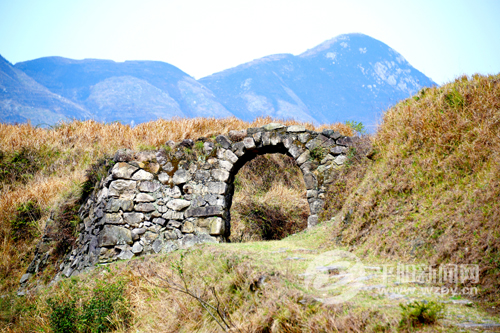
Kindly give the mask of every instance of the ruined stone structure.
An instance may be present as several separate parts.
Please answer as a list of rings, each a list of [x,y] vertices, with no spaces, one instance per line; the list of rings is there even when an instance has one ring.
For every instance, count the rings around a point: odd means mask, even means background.
[[[318,224],[318,214],[322,208],[325,189],[325,185],[333,181],[333,170],[341,167],[347,159],[346,154],[354,138],[343,136],[332,130],[325,130],[321,133],[309,131],[302,126],[286,126],[276,123],[272,123],[259,128],[252,128],[242,131],[232,131],[226,136],[220,135],[213,139],[201,138],[196,141],[185,140],[180,143],[168,142],[165,147],[155,152],[133,152],[125,150],[118,151],[114,158],[115,165],[109,170],[108,176],[102,179],[79,213],[83,221],[80,225],[80,233],[74,249],[60,266],[61,273],[65,276],[74,275],[97,263],[104,263],[154,253],[163,253],[205,242],[225,242],[230,234],[230,209],[234,190],[233,181],[239,169],[248,161],[261,154],[280,153],[292,156],[302,171],[307,189],[307,197],[310,208],[308,227]],[[37,261],[42,260],[42,254],[37,254],[31,268],[38,267]]]

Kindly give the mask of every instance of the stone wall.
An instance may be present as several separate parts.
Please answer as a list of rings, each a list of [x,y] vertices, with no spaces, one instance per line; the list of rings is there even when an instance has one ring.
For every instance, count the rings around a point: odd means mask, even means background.
[[[96,264],[155,253],[165,253],[181,248],[186,248],[198,243],[226,241],[230,234],[230,210],[234,191],[233,180],[239,169],[248,161],[261,154],[280,153],[292,156],[303,173],[311,215],[308,219],[308,228],[318,223],[318,214],[322,208],[325,189],[325,185],[333,181],[333,170],[341,167],[347,159],[346,154],[354,138],[343,136],[332,130],[325,130],[321,133],[309,131],[302,126],[286,126],[276,123],[272,123],[260,128],[252,128],[242,131],[231,131],[227,136],[221,135],[211,139],[185,140],[179,143],[167,142],[164,148],[154,152],[134,152],[126,150],[119,150],[114,157],[114,164],[107,177],[101,180],[94,192],[80,210],[80,215],[83,221],[80,225],[80,234],[73,250],[60,267],[61,273],[68,277]]]

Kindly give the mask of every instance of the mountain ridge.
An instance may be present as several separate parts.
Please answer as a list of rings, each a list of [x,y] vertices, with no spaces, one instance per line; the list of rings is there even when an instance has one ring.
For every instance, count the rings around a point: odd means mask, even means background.
[[[433,81],[411,66],[399,53],[383,43],[368,36],[359,33],[341,35],[326,41],[296,56],[288,54],[264,57],[200,79],[203,84],[213,91],[221,102],[228,110],[249,120],[247,110],[252,109],[252,105],[259,105],[260,109],[250,114],[250,116],[269,115],[276,117],[285,112],[282,107],[284,103],[292,103],[288,110],[294,118],[304,122],[310,120],[300,115],[307,114],[320,123],[329,123],[337,121],[355,120],[361,121],[373,129],[381,112],[398,101],[415,93],[423,87],[437,85]],[[259,88],[243,90],[244,85],[247,89],[252,81],[259,87],[265,86],[266,92]],[[290,100],[290,90],[294,97]]]
[[[336,36],[298,55],[287,53],[269,55],[210,75],[197,80],[173,65],[161,61],[131,60],[116,62],[112,60],[90,59],[77,60],[60,57],[45,57],[9,65],[12,71],[26,75],[27,87],[17,99],[38,95],[45,88],[45,107],[37,119],[48,117],[48,123],[74,118],[79,119],[93,119],[106,122],[117,121],[134,124],[162,118],[183,117],[214,117],[218,118],[234,116],[248,121],[260,116],[269,116],[274,118],[291,119],[319,124],[352,120],[362,122],[373,130],[383,111],[400,100],[413,94],[422,88],[437,85],[432,80],[410,65],[402,55],[382,42],[360,33]],[[26,112],[36,103],[32,100],[23,110],[25,116],[15,114],[16,107],[7,106],[8,97],[0,96],[1,105],[0,112],[2,122],[27,121],[35,111]],[[47,98],[60,100],[58,106],[47,102]],[[38,92],[29,92],[29,86]]]

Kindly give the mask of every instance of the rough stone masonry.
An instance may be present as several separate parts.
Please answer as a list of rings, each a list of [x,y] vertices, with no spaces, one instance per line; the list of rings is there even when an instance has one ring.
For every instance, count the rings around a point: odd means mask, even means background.
[[[234,189],[233,181],[239,169],[248,161],[261,154],[280,153],[293,157],[303,174],[307,190],[307,198],[310,208],[308,227],[318,224],[318,214],[322,208],[326,185],[333,181],[333,170],[340,168],[347,160],[346,154],[355,138],[343,136],[332,130],[325,130],[321,133],[310,131],[303,126],[287,126],[277,123],[271,123],[259,128],[251,128],[241,131],[230,131],[227,136],[220,135],[213,139],[201,138],[195,141],[185,140],[177,144],[171,141],[163,148],[154,152],[134,152],[127,150],[119,150],[114,157],[114,164],[106,178],[101,180],[94,192],[80,210],[80,216],[84,222],[80,224],[80,234],[72,251],[60,266],[60,274],[69,277],[97,264],[149,254],[170,252],[180,248],[186,248],[198,243],[226,241],[230,234],[230,211]],[[33,262],[23,278],[24,282],[37,270],[45,256],[37,251]]]

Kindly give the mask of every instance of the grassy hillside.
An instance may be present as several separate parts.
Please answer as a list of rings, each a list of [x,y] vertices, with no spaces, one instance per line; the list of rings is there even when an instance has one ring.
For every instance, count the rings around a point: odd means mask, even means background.
[[[464,77],[444,86],[424,90],[388,110],[378,131],[373,137],[364,137],[349,151],[347,167],[338,171],[337,179],[328,190],[322,225],[291,235],[302,228],[307,211],[299,169],[288,159],[275,156],[261,157],[248,163],[238,174],[232,212],[232,244],[206,244],[183,251],[116,263],[38,290],[24,298],[13,296],[17,283],[30,261],[33,248],[51,211],[78,197],[87,168],[102,156],[113,154],[118,148],[151,149],[170,139],[196,138],[264,124],[271,119],[260,119],[251,124],[234,119],[202,119],[153,122],[132,128],[118,124],[103,125],[92,122],[75,122],[50,130],[35,129],[29,126],[1,126],[2,180],[0,203],[1,278],[0,323],[7,332],[54,331],[178,332],[229,332],[422,331],[465,331],[470,323],[498,324],[500,257],[500,186],[500,79],[499,75]],[[384,279],[381,267],[398,263],[411,264],[419,263],[436,267],[442,264],[479,264],[480,270],[479,294],[475,297],[429,292],[430,287],[448,287],[446,283],[408,284],[417,290],[409,296],[381,290],[402,287],[395,274]],[[338,291],[317,292],[305,286],[307,268],[314,264],[319,254],[334,249],[347,250],[357,255],[365,266],[364,286],[355,297],[340,304],[324,304],[320,299],[337,295]],[[346,134],[353,134],[350,128],[337,124],[335,128]],[[339,272],[329,272],[328,279],[338,278]],[[425,311],[426,315],[418,317],[414,311]],[[268,178],[277,184],[270,187]]]
[[[348,246],[361,252],[411,260],[422,260],[434,265],[449,263],[458,264],[476,264],[480,266],[482,295],[499,305],[500,265],[500,76],[476,76],[470,78],[464,76],[449,84],[440,87],[423,90],[413,97],[403,101],[386,112],[380,127],[373,139],[375,153],[372,160],[363,160],[356,166],[344,171],[329,192],[328,208],[324,213],[324,218],[335,217],[336,224],[331,236],[336,244]],[[347,189],[342,197],[336,196],[340,189]]]

